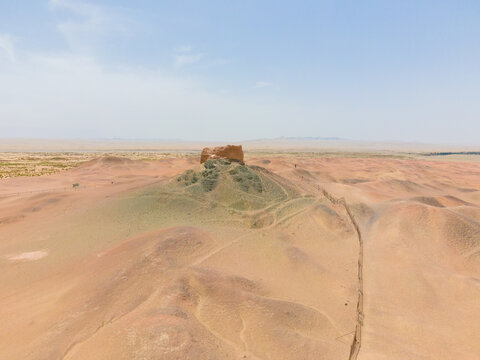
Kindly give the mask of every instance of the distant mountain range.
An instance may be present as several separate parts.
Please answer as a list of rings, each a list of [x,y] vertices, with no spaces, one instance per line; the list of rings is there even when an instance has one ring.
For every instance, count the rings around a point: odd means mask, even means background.
[[[318,140],[327,141],[331,141],[346,140],[338,137],[287,137],[281,136],[283,137],[271,138],[264,138],[260,139],[246,140],[251,142],[258,141],[274,141],[279,140],[298,141],[314,141]]]

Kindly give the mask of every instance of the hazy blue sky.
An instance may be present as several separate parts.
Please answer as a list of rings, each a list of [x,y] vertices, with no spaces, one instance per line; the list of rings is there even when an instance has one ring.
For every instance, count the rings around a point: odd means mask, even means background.
[[[335,136],[352,139],[439,142],[480,144],[480,0],[435,0],[269,1],[255,0],[181,1],[90,1],[61,0],[14,1],[0,0],[0,137],[150,138],[216,140],[233,140],[285,136]]]

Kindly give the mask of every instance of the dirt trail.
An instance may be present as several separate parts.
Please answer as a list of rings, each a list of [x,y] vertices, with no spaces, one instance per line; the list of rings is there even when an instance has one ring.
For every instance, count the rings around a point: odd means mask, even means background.
[[[362,235],[358,224],[350,208],[343,197],[341,198],[337,198],[333,195],[324,189],[322,189],[322,192],[327,199],[334,204],[342,205],[345,209],[351,222],[354,227],[357,234],[359,243],[358,266],[358,290],[357,313],[357,321],[355,331],[355,335],[352,342],[349,360],[356,360],[358,356],[361,346],[362,330],[364,317],[363,302],[363,258],[364,256]]]

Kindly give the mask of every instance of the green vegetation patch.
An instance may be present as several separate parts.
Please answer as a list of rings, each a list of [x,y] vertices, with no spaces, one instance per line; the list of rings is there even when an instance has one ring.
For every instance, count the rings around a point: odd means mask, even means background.
[[[240,190],[247,192],[261,193],[263,190],[262,182],[259,176],[249,167],[242,163],[224,159],[208,159],[203,165],[205,170],[198,172],[189,170],[177,178],[177,181],[182,183],[186,186],[190,186],[199,183],[205,192],[209,192],[216,188],[221,178],[228,182],[229,181],[233,182]]]
[[[182,182],[187,186],[194,184],[198,182],[199,178],[198,174],[196,173],[192,170],[189,170],[177,178],[178,183],[179,182]]]
[[[209,159],[204,164],[205,170],[201,172],[201,183],[203,190],[208,192],[213,190],[217,186],[220,173],[224,166],[230,165],[230,162],[226,160],[225,161],[221,160],[213,160]]]
[[[241,162],[231,160],[215,159],[210,159],[194,170],[187,171],[176,179],[173,183],[175,187],[175,192],[181,196],[194,199],[200,202],[208,201],[210,204],[242,213],[249,212],[256,212],[266,208],[274,208],[283,202],[300,196],[290,184],[262,167],[254,166],[248,166]],[[271,223],[272,219],[268,216],[264,219],[259,217],[255,226],[261,227]]]
[[[260,177],[250,168],[243,164],[242,164],[230,170],[229,173],[232,177],[232,178],[238,185],[242,190],[247,192],[252,189],[254,192],[261,193],[263,189],[262,183]]]

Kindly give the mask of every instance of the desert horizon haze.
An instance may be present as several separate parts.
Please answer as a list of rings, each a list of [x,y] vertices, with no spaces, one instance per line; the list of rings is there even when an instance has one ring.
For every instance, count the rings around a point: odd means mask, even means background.
[[[0,3],[0,360],[480,360],[480,2],[471,0],[382,1],[378,0],[261,1],[43,0]]]

